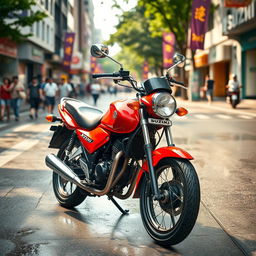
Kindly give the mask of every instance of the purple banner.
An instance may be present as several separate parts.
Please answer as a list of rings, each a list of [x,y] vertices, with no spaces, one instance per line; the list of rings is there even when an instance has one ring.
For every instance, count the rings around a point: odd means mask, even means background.
[[[70,70],[71,63],[72,59],[73,48],[75,37],[75,33],[71,32],[70,33],[66,32],[65,36],[64,47],[64,54],[63,65],[66,70]]]
[[[199,49],[204,49],[204,40],[205,34],[207,31],[208,25],[208,21],[210,5],[211,0],[193,0],[192,7],[191,29],[190,49],[194,50]]]
[[[162,45],[163,59],[163,68],[169,68],[173,63],[173,57],[175,49],[174,50],[175,42],[175,37],[173,33],[172,32],[166,33],[167,32],[163,33],[163,41]]]

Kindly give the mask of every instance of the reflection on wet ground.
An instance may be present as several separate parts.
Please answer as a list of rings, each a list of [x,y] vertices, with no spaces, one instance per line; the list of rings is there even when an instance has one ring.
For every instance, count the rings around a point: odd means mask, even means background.
[[[201,205],[200,214],[196,225],[192,232],[186,240],[180,244],[172,247],[163,247],[155,244],[147,234],[142,224],[140,216],[138,212],[138,200],[131,199],[122,203],[131,210],[131,214],[127,215],[121,215],[118,211],[105,197],[97,199],[95,198],[89,198],[80,206],[74,210],[68,210],[54,204],[49,205],[43,203],[52,197],[50,190],[44,197],[40,206],[40,210],[36,210],[32,212],[20,229],[11,240],[14,245],[7,255],[82,255],[115,255],[119,256],[134,255],[150,255],[155,256],[166,255],[170,256],[175,255],[212,255],[242,255],[241,251],[234,245],[232,241],[212,218],[205,207]]]

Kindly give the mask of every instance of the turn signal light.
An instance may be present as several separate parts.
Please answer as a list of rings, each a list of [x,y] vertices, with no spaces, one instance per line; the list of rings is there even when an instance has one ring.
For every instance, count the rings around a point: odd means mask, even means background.
[[[177,108],[176,113],[178,116],[183,116],[187,114],[188,114],[188,110],[182,107],[178,107],[180,108]]]
[[[53,115],[47,115],[46,118],[47,121],[50,122],[54,122],[54,119],[53,121],[54,117]]]
[[[48,122],[63,121],[61,119],[53,115],[48,115],[47,114],[46,119]]]
[[[137,101],[133,101],[135,102],[129,103],[127,105],[128,107],[134,110],[139,110],[140,106],[140,103]]]

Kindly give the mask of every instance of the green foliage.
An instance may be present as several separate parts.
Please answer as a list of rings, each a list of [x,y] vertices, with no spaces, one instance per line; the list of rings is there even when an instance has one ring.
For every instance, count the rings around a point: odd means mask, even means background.
[[[158,36],[162,35],[163,31],[172,32],[175,34],[177,45],[177,50],[181,51],[184,54],[187,47],[187,35],[190,21],[191,17],[191,12],[192,0],[153,0],[155,1],[149,0],[139,0],[138,3],[145,8],[145,16],[151,20],[149,29],[153,36]]]
[[[150,20],[144,16],[145,9],[138,6],[133,9],[129,11],[124,12],[120,18],[120,22],[117,26],[117,31],[111,35],[110,39],[106,44],[111,44],[118,43],[122,49],[122,52],[118,54],[118,60],[124,64],[125,68],[129,68],[137,73],[137,75],[141,75],[142,69],[143,64],[145,60],[148,61],[151,71],[157,71],[161,68],[162,64],[162,41],[161,37],[152,37],[149,28],[149,24]]]
[[[43,12],[38,11],[28,16],[24,16],[21,14],[25,11],[31,11],[31,7],[36,4],[36,0],[0,0],[0,37],[7,37],[15,41],[19,41],[28,37],[32,34],[21,34],[21,27],[32,26],[33,23],[43,19],[48,16]]]

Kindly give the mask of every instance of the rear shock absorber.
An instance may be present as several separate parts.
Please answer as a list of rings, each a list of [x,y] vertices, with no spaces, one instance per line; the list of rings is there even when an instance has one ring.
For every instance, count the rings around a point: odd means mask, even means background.
[[[65,155],[64,162],[66,162],[71,151],[75,143],[76,137],[76,132],[74,131],[71,136],[70,140],[67,147],[65,151]]]

